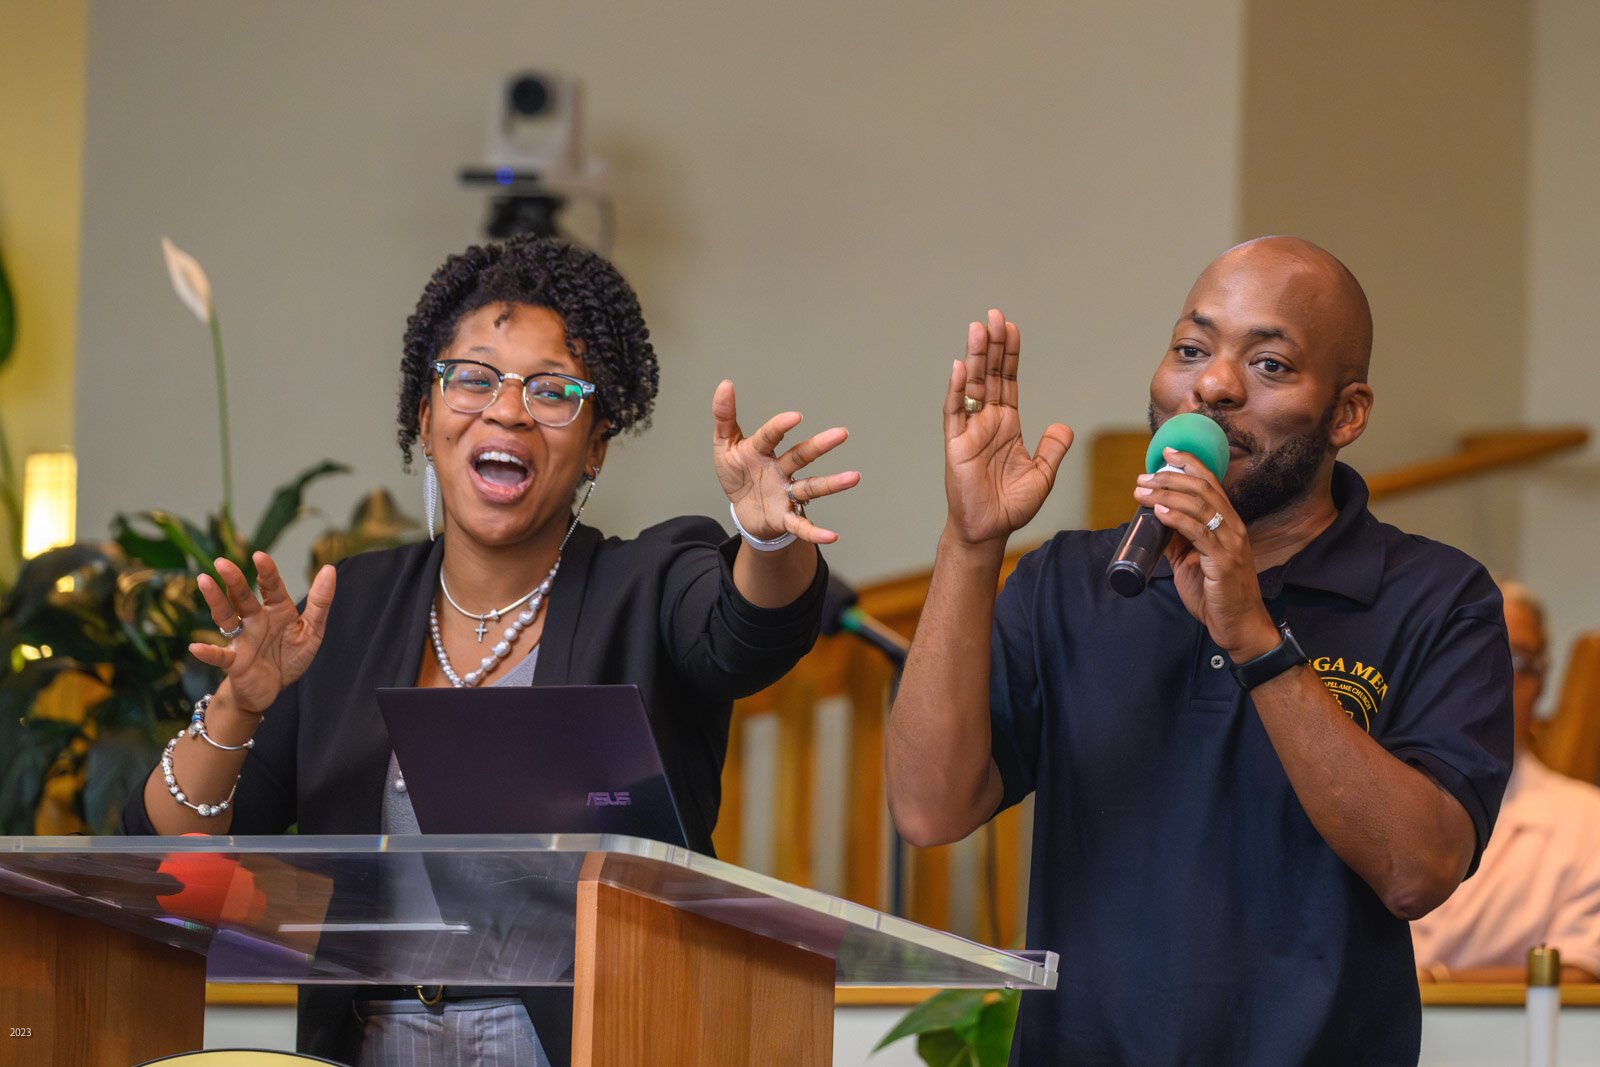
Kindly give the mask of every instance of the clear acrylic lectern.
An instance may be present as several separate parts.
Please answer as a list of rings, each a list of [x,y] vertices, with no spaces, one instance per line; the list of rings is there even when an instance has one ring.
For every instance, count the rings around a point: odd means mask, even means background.
[[[827,1063],[831,1057],[834,986],[894,986],[1055,988],[1055,953],[1000,951],[669,845],[616,836],[416,836],[359,837],[0,837],[0,1019],[30,1035],[10,1038],[5,1051],[50,1064],[130,1063],[201,1047],[205,981],[316,984],[574,986],[573,1064]]]

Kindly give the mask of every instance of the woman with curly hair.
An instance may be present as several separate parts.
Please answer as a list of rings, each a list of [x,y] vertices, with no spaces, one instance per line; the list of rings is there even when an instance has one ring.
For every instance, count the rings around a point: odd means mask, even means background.
[[[723,381],[713,396],[713,465],[740,536],[703,517],[671,519],[623,541],[578,522],[615,434],[647,424],[659,379],[656,359],[634,292],[602,257],[561,241],[517,238],[451,255],[428,282],[404,335],[398,441],[408,465],[415,445],[422,452],[431,541],[355,557],[320,570],[298,609],[270,557],[256,553],[259,595],[232,562],[216,560],[221,585],[203,576],[199,584],[228,646],[194,644],[190,651],[226,676],[125,810],[126,833],[234,833],[374,834],[416,832],[416,821],[374,697],[375,688],[630,683],[639,686],[692,849],[710,852],[732,701],[772,683],[811,647],[819,626],[826,570],[816,547],[837,538],[804,517],[803,503],[853,487],[857,472],[796,476],[846,439],[844,428],[826,430],[783,450],[781,441],[801,420],[796,412],[780,413],[747,438],[739,428],[732,382]],[[547,1062],[528,1013],[543,1011],[533,994],[448,997],[436,1005],[403,991],[307,986],[300,995],[301,1050],[359,1064],[428,1061],[476,1063],[458,1049],[488,1042],[487,1062]],[[553,1047],[566,1039],[559,1007],[540,1029]]]

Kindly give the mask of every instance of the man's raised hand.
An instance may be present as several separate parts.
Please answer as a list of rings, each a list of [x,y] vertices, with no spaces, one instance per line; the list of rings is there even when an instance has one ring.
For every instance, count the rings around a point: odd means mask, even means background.
[[[1055,422],[1046,427],[1032,456],[1022,440],[1018,404],[1019,331],[998,309],[991,309],[985,323],[970,323],[965,358],[952,366],[944,408],[946,451],[947,531],[965,542],[976,543],[1005,538],[1033,518],[1048,494],[1074,436],[1069,426]]]

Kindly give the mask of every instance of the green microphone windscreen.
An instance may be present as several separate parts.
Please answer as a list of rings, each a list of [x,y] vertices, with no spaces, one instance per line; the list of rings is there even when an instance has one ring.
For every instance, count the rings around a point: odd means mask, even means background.
[[[1151,440],[1146,456],[1147,472],[1155,472],[1165,464],[1161,454],[1165,448],[1172,448],[1194,455],[1213,473],[1219,482],[1224,478],[1229,460],[1229,445],[1224,432],[1216,422],[1202,414],[1192,412],[1174,415],[1161,424]]]

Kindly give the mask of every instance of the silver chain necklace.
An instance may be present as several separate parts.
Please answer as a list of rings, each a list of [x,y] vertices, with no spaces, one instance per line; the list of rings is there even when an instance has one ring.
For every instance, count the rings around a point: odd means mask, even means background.
[[[440,587],[448,604],[460,614],[477,621],[476,632],[480,645],[491,621],[497,623],[502,615],[527,601],[527,606],[502,633],[502,640],[491,647],[491,654],[481,660],[478,668],[461,677],[455,670],[444,647],[438,619],[437,603],[430,605],[430,638],[441,670],[452,686],[457,688],[477,686],[510,652],[523,630],[534,621],[559,569],[562,554],[595,488],[595,477],[591,476],[588,488],[558,548],[555,562],[541,583],[528,593],[502,608],[483,614],[469,612],[454,601],[446,584],[442,564],[439,573]]]
[[[440,577],[440,586],[446,600],[452,608],[465,617],[475,620],[478,624],[475,630],[479,644],[483,642],[484,636],[492,623],[497,623],[502,616],[528,601],[543,590],[547,591],[549,580],[555,574],[555,567],[541,584],[503,607],[481,614],[471,612],[461,607],[453,598],[449,590],[441,566]]]
[[[528,607],[520,613],[502,633],[502,640],[493,645],[488,656],[484,657],[477,668],[464,676],[458,676],[451,663],[443,643],[438,620],[437,605],[430,606],[430,635],[441,670],[454,688],[473,687],[479,684],[510,652],[523,630],[535,620],[559,568],[559,558],[542,583],[521,600],[530,600]]]

